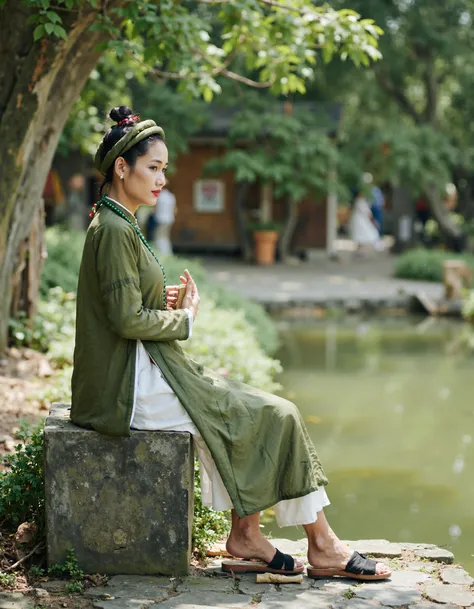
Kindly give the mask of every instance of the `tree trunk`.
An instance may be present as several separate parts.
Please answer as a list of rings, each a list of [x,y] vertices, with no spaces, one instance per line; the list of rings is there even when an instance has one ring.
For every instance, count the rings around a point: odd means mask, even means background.
[[[460,240],[462,239],[462,233],[458,226],[456,226],[450,217],[439,194],[438,188],[433,187],[428,187],[426,191],[427,198],[430,205],[430,209],[435,219],[438,223],[441,233],[447,237],[450,242],[449,245],[454,246],[454,249],[458,249]]]
[[[73,104],[77,99],[86,80],[101,54],[96,45],[107,37],[103,32],[88,30],[97,16],[97,11],[84,2],[84,9],[61,12],[68,37],[66,41],[48,37],[33,43],[33,26],[24,25],[32,11],[17,0],[9,0],[0,12],[0,83],[0,140],[3,150],[0,166],[0,295],[0,352],[6,347],[8,324],[12,301],[13,275],[19,264],[19,250],[30,230],[31,222],[40,206],[42,192],[60,134]],[[120,6],[124,0],[108,2],[108,11],[112,6]]]
[[[242,257],[244,261],[249,262],[252,258],[252,245],[249,236],[249,232],[247,226],[247,220],[244,208],[246,200],[251,184],[248,182],[242,182],[237,185],[237,189],[235,201],[236,202],[235,207],[236,221]]]
[[[25,312],[32,326],[33,319],[37,312],[38,299],[39,293],[41,272],[43,263],[44,245],[44,209],[42,205],[35,210],[31,224],[28,238],[22,243],[19,249],[19,265],[13,275],[12,286],[12,300],[10,310],[11,316],[16,319],[20,312]]]
[[[278,244],[278,250],[280,259],[282,262],[287,261],[290,255],[290,246],[297,224],[299,215],[298,210],[299,203],[289,199],[285,201],[285,206],[287,211],[284,225]]]

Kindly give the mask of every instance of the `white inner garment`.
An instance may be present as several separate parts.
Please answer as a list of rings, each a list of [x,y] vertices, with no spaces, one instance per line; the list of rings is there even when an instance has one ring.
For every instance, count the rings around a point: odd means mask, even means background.
[[[202,497],[203,505],[218,511],[232,509],[232,502],[208,448],[186,411],[163,376],[159,367],[154,364],[140,341],[137,341],[135,396],[130,427],[141,430],[184,431],[191,433],[195,444],[200,466]],[[300,498],[282,501],[274,506],[277,523],[281,527],[287,526],[309,524],[316,521],[318,512],[330,504],[324,486],[317,490]]]

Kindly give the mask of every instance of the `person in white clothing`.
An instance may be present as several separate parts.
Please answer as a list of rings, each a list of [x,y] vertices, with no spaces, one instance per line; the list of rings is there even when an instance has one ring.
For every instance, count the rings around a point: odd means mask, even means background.
[[[359,193],[356,198],[353,207],[350,223],[350,234],[357,247],[358,253],[366,245],[370,245],[379,250],[379,244],[380,238],[379,233],[373,221],[372,213],[368,202],[362,193]]]
[[[176,206],[176,198],[167,188],[163,188],[158,198],[156,207],[155,216],[158,223],[156,234],[155,246],[158,252],[165,255],[172,255],[172,246],[170,236],[172,226],[174,222],[177,209]]]

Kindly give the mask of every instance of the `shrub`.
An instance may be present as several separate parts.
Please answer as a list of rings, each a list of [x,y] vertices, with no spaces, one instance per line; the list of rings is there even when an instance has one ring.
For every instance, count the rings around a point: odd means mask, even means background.
[[[235,311],[218,308],[212,301],[207,299],[201,302],[197,322],[193,326],[193,335],[184,345],[186,352],[199,363],[215,370],[220,370],[233,379],[241,381],[267,391],[275,391],[281,387],[273,381],[274,376],[282,371],[278,361],[272,359],[263,353],[258,344],[255,330],[246,319],[244,311]]]
[[[418,248],[406,252],[400,255],[396,261],[394,274],[398,278],[429,281],[442,282],[443,278],[443,262],[450,259],[457,259],[464,260],[470,267],[474,269],[474,256],[467,254],[456,254],[449,252]]]
[[[52,565],[48,570],[49,575],[57,577],[69,578],[71,580],[66,587],[66,591],[68,594],[76,592],[82,593],[84,589],[83,583],[84,573],[79,567],[74,549],[68,549],[65,561],[61,564],[57,563]]]
[[[187,268],[198,285],[202,302],[209,298],[215,302],[215,307],[235,311],[243,311],[246,319],[256,330],[256,340],[267,355],[275,353],[279,345],[278,333],[275,324],[262,306],[243,297],[241,295],[211,281],[200,263],[196,261],[174,256],[168,256],[163,261],[169,284],[178,284],[180,275]]]
[[[71,292],[76,290],[85,235],[82,231],[66,231],[56,227],[46,229],[45,237],[47,257],[43,266],[41,277],[40,291],[41,297],[46,297],[50,288],[59,286],[66,292]]]
[[[462,305],[462,315],[465,320],[473,322],[474,318],[474,290],[469,290],[464,299]]]
[[[31,327],[23,312],[17,320],[9,319],[10,344],[20,347],[27,346],[42,352],[48,351],[52,359],[60,366],[72,362],[72,356],[74,344],[76,296],[74,292],[66,292],[60,287],[50,288],[45,299],[39,302],[37,315]]]
[[[7,526],[16,527],[23,522],[34,522],[38,527],[40,535],[44,529],[44,469],[43,446],[43,425],[39,426],[33,429],[23,425],[17,435],[21,443],[18,444],[14,453],[4,458],[7,469],[0,472],[0,518]]]
[[[198,462],[196,459],[194,470],[194,508],[193,531],[193,547],[194,551],[200,558],[204,558],[207,547],[211,546],[215,542],[228,535],[230,528],[229,518],[225,512],[217,512],[202,505],[202,497]]]

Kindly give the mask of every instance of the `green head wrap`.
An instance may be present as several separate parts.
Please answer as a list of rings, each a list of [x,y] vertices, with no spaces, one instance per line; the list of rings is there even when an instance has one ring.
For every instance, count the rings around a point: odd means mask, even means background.
[[[153,120],[146,120],[134,124],[130,130],[120,139],[119,139],[101,161],[101,154],[103,147],[103,141],[100,145],[95,156],[94,162],[94,166],[104,175],[118,157],[121,156],[140,141],[152,135],[159,134],[164,140],[165,136],[163,129],[157,125]]]

